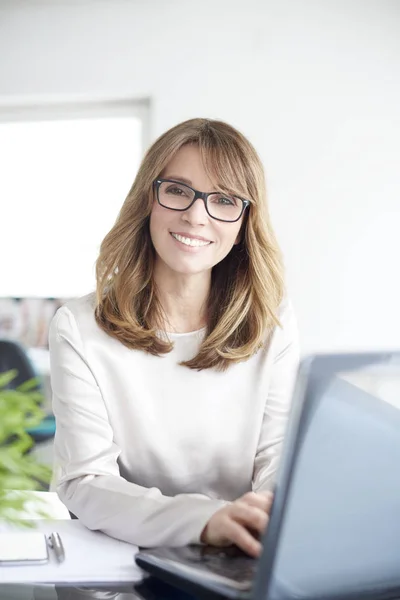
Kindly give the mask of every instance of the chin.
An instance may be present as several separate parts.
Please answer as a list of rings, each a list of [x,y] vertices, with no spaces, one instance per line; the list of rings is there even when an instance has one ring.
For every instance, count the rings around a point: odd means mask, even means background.
[[[186,265],[180,265],[174,264],[174,266],[170,266],[171,270],[182,275],[196,275],[208,272],[211,270],[211,267],[199,267],[201,266],[195,267],[193,264],[192,266]]]
[[[195,263],[195,261],[169,260],[167,261],[162,261],[167,265],[170,270],[183,275],[195,275],[208,272],[212,270],[212,265],[207,264]]]

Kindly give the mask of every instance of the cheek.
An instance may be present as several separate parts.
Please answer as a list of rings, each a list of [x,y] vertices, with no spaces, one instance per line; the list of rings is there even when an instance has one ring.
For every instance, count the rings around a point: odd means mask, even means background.
[[[232,226],[226,227],[220,227],[218,232],[218,236],[221,242],[221,246],[223,247],[225,251],[229,251],[232,247],[240,241],[240,237],[241,223],[239,224],[232,224]]]
[[[165,210],[158,203],[154,203],[152,209],[150,216],[150,233],[153,237],[153,234],[157,234],[160,230],[166,226],[167,219],[167,215],[165,214]]]
[[[169,235],[168,231],[171,230],[176,229],[176,219],[179,214],[162,207],[156,202],[153,206],[150,216],[150,220],[149,227],[150,235],[153,245],[156,249],[161,249],[167,240]]]
[[[157,224],[157,223],[162,217],[162,208],[158,203],[154,201],[150,215],[150,223],[153,223]]]
[[[154,206],[150,215],[150,221],[149,225],[150,237],[154,247],[158,246],[159,233],[161,229],[162,219],[158,208],[162,208],[160,207]]]

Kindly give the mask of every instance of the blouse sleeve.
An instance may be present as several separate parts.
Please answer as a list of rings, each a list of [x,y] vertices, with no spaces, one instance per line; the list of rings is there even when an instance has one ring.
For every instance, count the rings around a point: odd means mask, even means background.
[[[266,400],[263,420],[255,460],[253,476],[253,491],[273,490],[275,478],[280,456],[283,439],[290,409],[292,393],[299,362],[299,348],[297,324],[291,304],[289,302],[283,311],[280,319],[282,327],[276,329],[272,339],[273,362],[268,395]]]
[[[226,503],[222,500],[215,500],[201,494],[182,494],[172,497],[164,496],[158,488],[146,488],[127,481],[120,474],[117,460],[121,450],[115,442],[113,432],[99,387],[86,359],[80,334],[73,314],[66,306],[58,311],[51,324],[49,340],[51,367],[51,382],[53,393],[53,409],[56,420],[55,458],[59,468],[57,491],[61,500],[89,529],[102,531],[113,537],[138,545],[151,547],[165,545],[178,546],[193,543],[199,543],[201,532],[211,516]]]

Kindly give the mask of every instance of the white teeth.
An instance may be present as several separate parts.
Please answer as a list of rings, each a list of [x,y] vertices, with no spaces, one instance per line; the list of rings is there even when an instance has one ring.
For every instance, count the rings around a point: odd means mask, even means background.
[[[175,233],[171,233],[171,234],[175,239],[184,244],[190,246],[197,247],[209,245],[212,242],[208,241],[205,241],[197,239],[190,238],[184,237],[180,235]]]

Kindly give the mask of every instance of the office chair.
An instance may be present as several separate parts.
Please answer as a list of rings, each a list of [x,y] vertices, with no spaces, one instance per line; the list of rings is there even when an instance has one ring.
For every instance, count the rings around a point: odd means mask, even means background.
[[[0,340],[0,373],[15,369],[17,370],[18,374],[6,387],[8,389],[15,389],[27,380],[37,377],[34,367],[25,350],[19,343],[11,340]],[[53,415],[46,415],[40,424],[36,427],[28,430],[29,435],[31,436],[35,444],[51,439],[55,434],[55,419]],[[33,390],[42,392],[42,387],[39,382]]]

